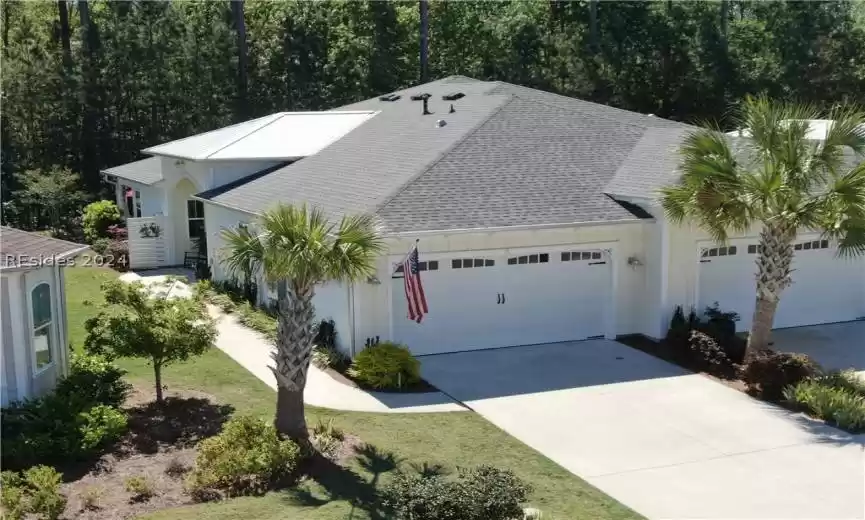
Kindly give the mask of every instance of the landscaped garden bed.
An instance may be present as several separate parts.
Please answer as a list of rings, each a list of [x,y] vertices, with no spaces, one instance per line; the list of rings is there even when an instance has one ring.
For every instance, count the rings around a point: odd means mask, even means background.
[[[331,428],[342,431],[343,440],[331,458],[314,458],[294,485],[257,495],[206,503],[190,503],[171,508],[167,498],[154,497],[137,507],[147,508],[140,518],[150,520],[231,520],[236,518],[317,520],[395,518],[382,510],[383,495],[398,473],[444,474],[448,479],[455,479],[459,468],[470,468],[486,465],[509,469],[532,488],[527,505],[540,509],[544,518],[590,518],[600,520],[635,520],[641,517],[470,411],[445,413],[399,414],[348,412],[306,406],[306,414],[313,438]],[[218,407],[228,406],[235,409],[232,415],[241,413],[272,422],[276,398],[275,392],[218,349],[210,349],[199,357],[170,366],[164,371],[165,398],[204,399]],[[85,339],[84,321],[98,312],[101,298],[98,289],[101,282],[116,278],[117,273],[108,269],[67,268],[67,300],[71,341],[78,349]],[[141,359],[121,358],[115,362],[128,372],[125,379],[134,385],[130,404],[133,408],[154,398],[153,369]],[[129,459],[160,457],[163,451],[172,453],[169,446],[163,444],[159,452],[139,453]],[[132,497],[121,480],[116,492],[120,502]],[[69,483],[79,479],[83,471],[63,476]],[[79,507],[80,495],[70,496],[70,507]],[[130,432],[136,429],[135,414],[130,414]],[[109,517],[106,507],[95,518]],[[121,462],[115,462],[115,471],[123,471]],[[158,473],[160,466],[154,462],[152,471]],[[162,499],[166,508],[155,510]],[[176,488],[183,488],[182,480],[176,480]]]
[[[352,360],[337,348],[334,321],[324,320],[318,323],[311,363],[340,383],[372,391],[406,393],[438,392],[437,388],[420,378],[419,363],[405,346],[387,342],[367,346]],[[194,286],[194,294],[199,298],[217,307],[223,312],[235,315],[240,323],[262,334],[271,341],[276,342],[277,320],[275,310],[256,306],[250,302],[256,299],[256,286],[245,286],[236,282],[222,282],[200,281]]]
[[[659,342],[641,335],[633,335],[620,338],[622,343],[692,371],[706,374],[729,386],[759,399],[777,404],[793,411],[799,411],[833,426],[854,433],[865,433],[865,383],[853,370],[839,371],[826,371],[807,355],[769,350],[759,353],[745,363],[744,358],[746,339],[735,333],[735,322],[739,317],[733,313],[724,313],[716,307],[708,309],[701,317],[693,309],[687,317],[679,307],[675,312],[667,336]]]

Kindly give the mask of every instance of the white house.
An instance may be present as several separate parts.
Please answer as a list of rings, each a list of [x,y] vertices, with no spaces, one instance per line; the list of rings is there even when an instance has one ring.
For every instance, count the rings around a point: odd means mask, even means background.
[[[417,354],[424,354],[642,333],[651,337],[663,336],[675,305],[701,309],[715,302],[742,315],[741,327],[748,327],[754,303],[753,277],[757,236],[752,233],[716,245],[699,229],[670,225],[659,208],[657,188],[677,181],[676,149],[691,126],[500,82],[486,82],[455,76],[325,112],[278,114],[143,150],[154,157],[104,171],[117,180],[120,199],[129,191],[131,261],[135,268],[182,264],[194,236],[206,234],[207,258],[217,279],[228,275],[220,265],[221,229],[250,221],[277,202],[315,204],[334,218],[363,211],[378,216],[389,250],[380,258],[376,277],[353,284],[328,284],[318,289],[315,302],[320,317],[335,319],[340,346],[351,353],[371,342],[388,339],[406,343]],[[778,310],[777,326],[784,327],[859,319],[865,315],[865,259],[837,259],[834,244],[806,232],[797,241],[794,280]],[[420,268],[430,312],[420,325],[407,319],[402,277],[396,268],[416,240],[420,251]],[[139,235],[135,230],[154,222],[162,231],[158,237]],[[264,302],[270,297],[266,287],[259,293]]]
[[[2,404],[40,395],[52,389],[57,380],[68,372],[68,344],[63,266],[79,253],[86,250],[86,246],[22,231],[3,226],[0,230],[0,316],[2,323]]]

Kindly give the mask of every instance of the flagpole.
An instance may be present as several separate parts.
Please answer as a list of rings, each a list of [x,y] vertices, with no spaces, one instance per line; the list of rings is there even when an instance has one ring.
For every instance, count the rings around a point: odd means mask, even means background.
[[[396,264],[396,266],[392,267],[392,276],[398,266],[404,264],[407,258],[411,255],[413,250],[416,250],[419,243],[419,239],[416,239],[414,244],[399,263]]]

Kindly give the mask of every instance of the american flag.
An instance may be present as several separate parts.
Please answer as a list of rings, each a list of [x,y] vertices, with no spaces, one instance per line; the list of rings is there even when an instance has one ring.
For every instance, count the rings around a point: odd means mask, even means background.
[[[424,314],[428,313],[427,303],[425,297],[418,266],[419,260],[417,246],[413,246],[412,250],[408,254],[402,264],[404,276],[404,287],[407,303],[408,311],[407,318],[418,323],[422,321]]]

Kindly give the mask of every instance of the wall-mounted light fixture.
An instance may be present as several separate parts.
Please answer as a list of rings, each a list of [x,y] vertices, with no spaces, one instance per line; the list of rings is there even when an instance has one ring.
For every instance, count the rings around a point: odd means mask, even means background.
[[[632,269],[636,269],[638,267],[643,265],[643,262],[636,256],[631,256],[627,258],[627,263]]]
[[[381,284],[381,282],[377,276],[374,275],[369,277],[368,276],[367,283],[375,285],[377,285]]]

